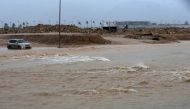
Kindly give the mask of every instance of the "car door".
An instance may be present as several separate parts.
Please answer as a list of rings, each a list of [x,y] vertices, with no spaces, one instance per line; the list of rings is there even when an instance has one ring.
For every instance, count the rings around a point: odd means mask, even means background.
[[[15,41],[15,43],[12,43],[12,48],[17,49],[18,47],[18,41]]]

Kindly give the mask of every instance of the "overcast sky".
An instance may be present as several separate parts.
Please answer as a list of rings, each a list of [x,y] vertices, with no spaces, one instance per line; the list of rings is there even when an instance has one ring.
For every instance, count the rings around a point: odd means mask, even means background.
[[[97,21],[106,20],[115,21],[138,20],[143,20],[155,22],[160,23],[182,23],[185,21],[190,21],[190,8],[188,8],[188,0],[62,0],[62,22],[66,22],[68,23],[80,21],[93,20]],[[14,22],[18,23],[18,21],[22,22],[24,21],[28,21],[31,23],[55,23],[58,19],[58,6],[59,0],[0,0],[0,21],[9,22]]]

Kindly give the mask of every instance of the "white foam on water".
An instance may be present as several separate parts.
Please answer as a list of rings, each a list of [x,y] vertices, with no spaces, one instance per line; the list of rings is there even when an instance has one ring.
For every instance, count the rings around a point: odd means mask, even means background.
[[[129,92],[130,94],[130,92],[134,93],[138,93],[138,91],[134,89],[126,89],[122,87],[115,88],[113,87],[110,89],[113,90],[120,92]]]
[[[104,62],[108,61],[106,62],[110,61],[109,59],[102,57],[97,57],[83,56],[55,56],[51,57],[43,56],[44,57],[37,58],[33,58],[33,60],[50,64],[57,64],[68,63],[83,62],[99,61],[106,61]]]
[[[135,65],[130,67],[127,67],[127,71],[130,72],[135,72],[139,70],[145,69],[149,69],[151,68],[143,63],[139,63]]]
[[[139,63],[135,66],[137,67],[145,69],[149,69],[150,67],[141,62],[142,63]]]

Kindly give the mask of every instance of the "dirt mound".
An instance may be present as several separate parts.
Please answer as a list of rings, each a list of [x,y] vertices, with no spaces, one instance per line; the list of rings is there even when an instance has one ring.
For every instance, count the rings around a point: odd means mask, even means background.
[[[138,28],[136,29],[125,29],[122,31],[126,33],[125,39],[126,38],[142,39],[146,39],[161,40],[171,41],[182,40],[190,40],[190,28],[144,28],[138,29]]]
[[[61,35],[60,40],[62,44],[70,45],[87,44],[108,44],[112,43],[110,41],[103,38],[99,35],[85,34],[78,34],[74,35]],[[57,35],[14,35],[10,36],[4,36],[4,39],[17,38],[19,38],[27,40],[34,43],[44,44],[53,45],[57,45],[57,44],[59,40],[59,36]]]
[[[178,27],[174,28],[175,27],[171,28],[173,27],[169,28],[139,28],[127,29],[123,29],[122,32],[130,34],[134,34],[132,35],[137,34],[181,34],[190,33],[190,28],[176,28]]]

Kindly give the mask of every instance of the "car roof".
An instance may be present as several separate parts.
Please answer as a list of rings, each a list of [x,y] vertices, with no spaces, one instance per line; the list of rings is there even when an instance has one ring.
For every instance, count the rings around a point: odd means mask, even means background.
[[[25,40],[23,39],[8,39],[11,40]]]

